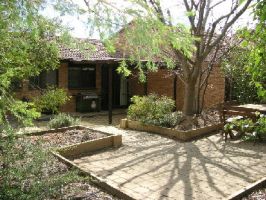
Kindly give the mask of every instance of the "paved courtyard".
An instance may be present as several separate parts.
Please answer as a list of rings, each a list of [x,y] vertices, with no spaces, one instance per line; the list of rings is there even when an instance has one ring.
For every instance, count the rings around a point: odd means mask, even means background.
[[[266,144],[258,144],[239,142],[231,142],[224,143],[219,134],[202,139],[193,142],[183,143],[157,135],[144,132],[121,130],[112,126],[101,125],[101,118],[96,117],[87,121],[83,121],[83,125],[88,125],[99,130],[116,133],[121,133],[123,136],[123,146],[118,149],[110,149],[96,154],[75,159],[74,162],[86,171],[96,174],[103,179],[109,184],[136,199],[146,200],[173,199],[223,199],[253,182],[261,178],[266,176]]]

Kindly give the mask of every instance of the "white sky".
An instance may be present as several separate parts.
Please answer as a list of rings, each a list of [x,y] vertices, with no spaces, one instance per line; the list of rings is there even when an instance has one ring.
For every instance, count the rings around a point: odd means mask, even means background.
[[[64,16],[60,16],[52,7],[48,7],[41,13],[45,16],[51,18],[55,17],[59,17],[62,22],[62,24],[71,28],[71,35],[75,37],[82,38],[88,38],[86,37],[95,38],[99,38],[98,34],[93,34],[95,35],[90,36],[89,30],[87,28],[87,23],[88,17],[87,19],[86,15],[80,16],[74,16],[68,15]],[[183,0],[175,0],[177,1],[169,0],[162,0],[164,9],[170,9],[173,18],[174,18],[175,22],[188,24],[187,18],[185,15],[185,10],[183,5],[182,4]],[[230,8],[230,4],[232,0],[226,0],[223,4],[219,5],[213,12],[214,17],[216,16],[220,16],[226,13]],[[250,15],[250,10],[243,15],[241,17],[235,26],[235,28],[243,26],[249,24],[247,23],[252,23],[252,18]],[[86,8],[85,4],[83,0],[75,0],[75,3],[79,4],[81,7]],[[122,5],[124,4],[120,2],[126,2],[122,0],[111,0],[113,1],[118,5]],[[217,1],[218,0],[213,0],[213,2]]]

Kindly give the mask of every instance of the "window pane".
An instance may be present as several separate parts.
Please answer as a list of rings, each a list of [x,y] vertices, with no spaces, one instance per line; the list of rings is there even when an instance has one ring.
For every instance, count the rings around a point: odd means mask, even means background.
[[[96,69],[95,65],[72,65],[68,68],[69,75],[68,73],[69,79],[69,88],[95,88],[96,86]]]
[[[71,67],[70,66],[68,71],[69,73],[69,87],[72,88],[79,88],[80,86],[80,68]]]

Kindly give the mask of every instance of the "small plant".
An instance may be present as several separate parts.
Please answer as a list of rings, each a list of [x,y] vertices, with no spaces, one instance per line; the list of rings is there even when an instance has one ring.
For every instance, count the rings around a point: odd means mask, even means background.
[[[158,97],[160,96],[153,94],[149,94],[151,95],[141,97],[139,96],[133,96],[131,100],[132,102],[128,109],[128,113],[127,114],[129,119],[140,121],[147,124],[151,124],[159,126],[168,127],[173,127],[178,123],[180,122],[182,116],[182,112],[171,112],[174,110],[175,106],[174,102],[171,98],[164,96]]]
[[[164,117],[163,118],[159,120],[159,124],[158,125],[165,127],[172,128],[170,127],[175,127],[176,125],[180,123],[183,117],[183,116],[182,112],[178,111],[179,112],[175,112],[164,115]]]
[[[258,113],[257,114],[258,119],[254,122],[250,119],[241,119],[233,120],[232,122],[228,123],[224,126],[224,131],[228,133],[231,132],[231,133],[234,131],[238,133],[238,135],[242,135],[242,139],[245,140],[261,140],[265,138],[266,138],[266,116]]]
[[[59,128],[63,127],[72,126],[78,124],[80,120],[76,118],[74,118],[68,114],[62,113],[61,113],[57,115],[51,120],[50,120],[48,124],[49,128]]]
[[[48,89],[44,91],[44,93],[40,96],[35,98],[33,101],[37,110],[40,112],[45,113],[51,113],[55,114],[58,113],[59,109],[59,107],[65,104],[70,98],[67,94],[65,90],[57,88],[51,87],[48,88]]]

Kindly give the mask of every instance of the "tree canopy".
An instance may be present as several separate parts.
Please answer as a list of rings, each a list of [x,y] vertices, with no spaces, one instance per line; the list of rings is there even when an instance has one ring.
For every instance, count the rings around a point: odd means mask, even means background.
[[[258,0],[254,7],[254,20],[257,22],[254,29],[250,30],[251,29],[246,29],[242,31],[242,35],[244,38],[243,46],[249,50],[248,62],[245,64],[247,70],[252,76],[252,80],[256,87],[258,92],[258,96],[266,101],[266,2],[262,0]]]
[[[221,55],[226,50],[224,43],[227,35],[239,18],[248,8],[253,0],[237,1],[218,1],[204,0],[200,1],[192,0],[183,0],[183,3],[166,6],[169,1],[159,0],[144,0],[118,1],[109,1],[99,0],[94,3],[88,0],[84,0],[87,6],[90,18],[95,23],[91,26],[97,29],[103,38],[107,39],[107,43],[111,50],[114,50],[117,46],[113,36],[118,28],[122,29],[123,35],[122,51],[124,58],[119,70],[129,75],[130,71],[127,66],[128,61],[137,63],[136,68],[138,69],[141,80],[145,80],[145,71],[156,71],[158,68],[158,60],[166,64],[167,68],[172,70],[184,84],[185,92],[183,111],[185,115],[191,115],[200,113],[204,102],[204,95],[208,82],[209,75]],[[183,11],[189,26],[182,23],[175,14]],[[229,2],[228,10],[223,13],[216,11],[220,7]],[[204,67],[205,60],[208,60],[208,66]],[[132,23],[127,24],[131,19]]]
[[[0,124],[6,123],[6,113],[12,113],[17,118],[24,123],[29,124],[33,118],[39,117],[39,114],[31,103],[23,102],[15,98],[11,90],[12,83],[37,75],[43,70],[54,69],[58,67],[59,60],[58,51],[58,46],[51,38],[57,35],[64,35],[66,30],[55,20],[50,20],[41,15],[40,12],[47,4],[47,0],[29,1],[9,0],[9,1],[0,1],[0,83]]]

